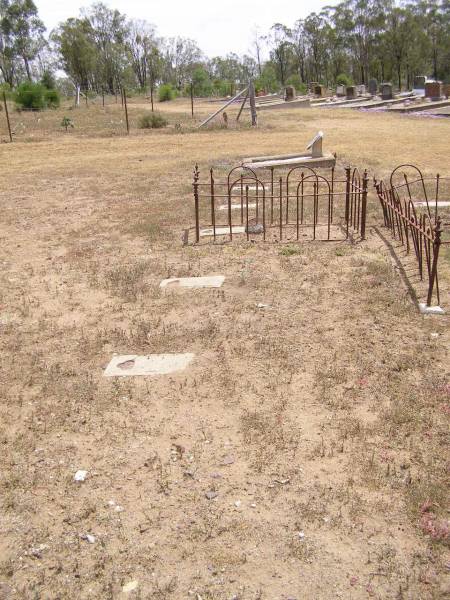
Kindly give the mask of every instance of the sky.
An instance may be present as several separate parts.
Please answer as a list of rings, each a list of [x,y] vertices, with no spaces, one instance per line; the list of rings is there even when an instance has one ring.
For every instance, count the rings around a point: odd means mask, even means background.
[[[130,17],[144,19],[155,25],[160,36],[167,37],[181,36],[194,39],[205,54],[210,57],[233,52],[240,55],[250,52],[253,33],[256,27],[263,35],[276,21],[290,26],[298,19],[306,16],[312,12],[318,12],[326,6],[336,4],[337,0],[277,0],[270,2],[266,0],[171,0],[150,2],[143,0],[103,0],[111,8],[116,9]],[[79,8],[88,6],[93,3],[88,0],[35,0],[40,16],[49,31],[62,21],[70,17],[78,16]]]

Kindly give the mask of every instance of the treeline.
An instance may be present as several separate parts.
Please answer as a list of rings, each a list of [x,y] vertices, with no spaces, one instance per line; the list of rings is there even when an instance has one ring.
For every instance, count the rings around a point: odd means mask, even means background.
[[[249,54],[242,56],[231,53],[224,57],[206,58],[194,40],[182,37],[164,38],[158,36],[155,26],[143,20],[131,19],[102,3],[95,3],[76,17],[67,19],[48,35],[33,0],[0,0],[0,74],[2,82],[13,88],[24,81],[42,81],[48,86],[52,84],[54,74],[62,69],[68,77],[58,82],[64,93],[72,93],[75,85],[85,92],[114,93],[121,87],[149,92],[152,87],[164,85],[168,98],[174,93],[186,93],[192,81],[195,95],[229,94],[253,77],[257,88],[272,92],[287,84],[293,84],[301,91],[310,80],[332,86],[338,81],[364,83],[373,77],[381,81],[391,81],[399,87],[410,87],[414,76],[422,73],[448,82],[450,75],[450,0],[409,1],[399,4],[391,0],[346,0],[333,7],[327,7],[318,14],[313,13],[289,26],[277,22],[265,35],[254,31]]]

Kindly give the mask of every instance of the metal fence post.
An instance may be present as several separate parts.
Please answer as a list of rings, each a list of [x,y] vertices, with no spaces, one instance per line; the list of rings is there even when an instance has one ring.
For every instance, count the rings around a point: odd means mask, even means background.
[[[441,223],[441,217],[438,217],[436,223],[435,229],[435,233],[433,245],[433,261],[430,275],[429,279],[429,283],[427,301],[427,306],[430,306],[431,302],[434,285],[436,283],[437,296],[437,300],[438,306],[440,302],[439,291],[437,277],[437,267],[439,252],[441,241],[441,234],[442,230]]]
[[[366,169],[363,175],[363,181],[362,202],[361,206],[360,227],[361,239],[364,240],[365,238],[366,216],[367,206],[368,180],[369,180],[368,174]]]
[[[351,168],[352,167],[349,166],[345,167],[346,177],[346,187],[345,210],[346,233],[347,238],[348,237],[349,223],[349,219],[350,197],[350,178]]]
[[[196,241],[198,244],[200,235],[199,216],[199,194],[198,190],[199,170],[197,163],[194,168],[193,186],[194,192],[195,219],[196,237]]]

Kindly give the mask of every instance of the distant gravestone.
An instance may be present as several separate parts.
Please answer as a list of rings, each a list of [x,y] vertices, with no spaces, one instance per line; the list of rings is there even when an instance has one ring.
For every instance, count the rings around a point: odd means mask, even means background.
[[[357,96],[356,86],[347,86],[346,89],[346,98],[349,99],[355,99]]]
[[[310,82],[309,85],[309,91],[312,93],[314,93],[315,88],[318,84],[319,86],[318,82]]]
[[[450,98],[450,84],[444,84],[442,88],[443,97],[444,95],[446,98]]]
[[[413,88],[416,89],[425,89],[426,77],[424,76],[416,76],[415,78],[414,76]]]
[[[382,83],[380,87],[382,100],[393,100],[392,84],[390,83]]]
[[[377,93],[378,87],[378,83],[376,79],[370,79],[368,85],[368,90],[370,95],[375,96]]]
[[[425,82],[425,97],[434,100],[438,100],[442,98],[443,94],[443,89],[442,82],[436,81],[430,82]]]
[[[319,97],[324,97],[325,95],[325,86],[317,84],[314,88],[314,94]]]
[[[346,96],[346,87],[343,85],[337,85],[336,90],[336,94],[339,98],[340,97]]]
[[[285,94],[284,98],[286,102],[287,101],[295,100],[296,96],[295,86],[286,86],[285,89]]]
[[[361,96],[365,94],[366,92],[366,88],[365,84],[361,84],[361,85],[356,86],[357,94],[359,96]]]

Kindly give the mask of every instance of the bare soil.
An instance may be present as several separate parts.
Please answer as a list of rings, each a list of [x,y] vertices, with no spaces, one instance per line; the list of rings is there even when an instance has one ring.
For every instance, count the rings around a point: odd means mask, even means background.
[[[0,303],[0,598],[53,599],[123,598],[199,600],[378,599],[431,600],[449,598],[448,421],[450,410],[449,316],[420,316],[415,300],[425,297],[413,257],[406,257],[385,229],[372,191],[367,241],[293,244],[235,242],[182,247],[181,232],[192,224],[191,170],[196,160],[202,169],[233,166],[243,156],[300,151],[319,128],[326,132],[325,149],[337,152],[339,162],[369,169],[370,175],[385,176],[399,163],[414,162],[430,174],[446,171],[450,122],[413,119],[401,116],[315,109],[262,114],[257,132],[244,123],[238,128],[195,131],[188,117],[189,103],[178,100],[165,109],[171,127],[162,131],[133,131],[129,137],[79,128],[69,133],[31,128],[11,145],[1,144]],[[197,357],[185,372],[153,378],[103,378],[103,371],[113,354],[144,354],[192,351]],[[223,289],[160,291],[163,277],[225,274]],[[441,304],[449,310],[449,252],[442,257]],[[204,103],[198,106],[198,119],[217,107]],[[88,471],[84,482],[73,481],[79,469]],[[61,120],[64,109],[41,118]],[[102,107],[90,107],[92,124]]]

